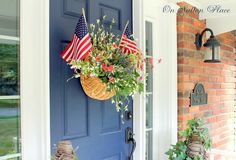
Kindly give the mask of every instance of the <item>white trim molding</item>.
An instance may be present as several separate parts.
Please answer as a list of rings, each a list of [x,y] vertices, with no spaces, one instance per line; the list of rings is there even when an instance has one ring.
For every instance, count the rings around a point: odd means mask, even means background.
[[[19,41],[19,37],[15,37],[11,36],[0,35],[0,39],[7,40]]]
[[[170,145],[176,143],[177,139],[177,40],[176,17],[176,13],[162,13],[163,4],[166,5],[163,3],[155,7],[160,8],[160,12],[154,17],[155,23],[156,34],[154,33],[156,38],[157,44],[155,44],[156,50],[154,47],[154,58],[159,59],[160,57],[163,61],[159,64],[156,64],[156,68],[154,65],[154,128],[154,144],[157,143],[156,150],[157,155],[155,155],[156,159],[167,159],[165,152],[169,149]],[[177,8],[179,7],[172,3],[167,3],[173,8],[179,9]],[[154,14],[150,12],[150,5],[146,16],[151,16]],[[154,11],[159,9],[153,9]]]
[[[145,116],[141,113],[144,113],[145,112],[144,103],[145,102],[143,97],[145,97],[142,95],[137,95],[134,97],[133,106],[134,117],[133,122],[135,137],[137,145],[134,155],[134,159],[137,160],[144,160],[145,158],[145,142],[144,140],[146,136],[144,130],[145,132],[145,126],[146,122],[145,121]],[[138,40],[138,44],[141,50],[144,50],[144,39],[143,34],[144,36],[144,31],[143,24],[144,26],[143,17],[143,0],[133,0],[133,24],[134,34],[135,36]]]
[[[153,159],[167,159],[166,155],[164,154],[172,144],[176,143],[177,139],[177,41],[176,18],[176,13],[162,13],[164,5],[169,5],[176,10],[179,8],[175,3],[163,1],[149,0],[133,0],[133,11],[134,19],[133,17],[134,34],[138,39],[139,47],[145,52],[145,20],[153,22],[154,32],[154,52],[153,50],[154,59],[162,58],[162,62],[154,67],[154,104],[153,124],[154,140],[153,139],[154,147],[154,152]],[[146,124],[146,118],[145,97],[142,95],[138,95],[134,97],[134,126],[135,138],[137,141],[137,148],[135,152],[134,160],[144,160],[146,148],[145,143],[146,136],[145,132]]]
[[[49,114],[50,110],[49,103],[49,38],[49,0],[20,0],[20,11],[20,55],[21,59],[20,63],[21,87],[21,118],[22,160],[50,160],[50,121]]]
[[[21,154],[19,153],[15,153],[17,154],[13,154],[2,156],[1,155],[0,160],[8,160],[9,159],[21,157]]]

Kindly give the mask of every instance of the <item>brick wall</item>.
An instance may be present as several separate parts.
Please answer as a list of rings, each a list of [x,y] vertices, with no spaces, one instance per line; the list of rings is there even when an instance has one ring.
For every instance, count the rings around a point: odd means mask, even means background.
[[[236,40],[235,36],[230,32],[219,35],[217,37],[221,44],[221,57],[222,63],[212,64],[208,63],[204,63],[204,55],[205,51],[204,46],[199,52],[194,45],[195,38],[195,34],[202,31],[206,26],[205,20],[199,20],[197,12],[188,13],[180,10],[177,19],[178,45],[178,116],[179,130],[185,129],[187,120],[197,117],[201,117],[207,122],[213,141],[213,147],[223,149],[233,149],[233,139],[232,114],[234,106],[235,82],[234,73],[235,69],[234,65]],[[202,82],[208,95],[208,105],[194,106],[190,107],[190,95],[196,83]],[[182,7],[191,8],[193,7],[185,3],[178,3]]]

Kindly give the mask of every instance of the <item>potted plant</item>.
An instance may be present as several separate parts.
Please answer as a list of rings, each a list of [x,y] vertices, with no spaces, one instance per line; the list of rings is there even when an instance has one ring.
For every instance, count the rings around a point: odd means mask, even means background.
[[[200,119],[193,119],[188,121],[187,125],[189,125],[187,129],[180,133],[181,138],[183,138],[183,141],[179,141],[174,145],[172,145],[170,149],[166,152],[166,155],[168,155],[168,159],[171,160],[206,160],[206,151],[210,149],[212,145],[212,142],[210,138],[208,129],[204,126],[204,122]]]

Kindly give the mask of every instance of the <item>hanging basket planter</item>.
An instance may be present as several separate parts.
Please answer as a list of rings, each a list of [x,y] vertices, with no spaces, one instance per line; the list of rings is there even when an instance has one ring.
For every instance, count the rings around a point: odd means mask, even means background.
[[[89,96],[91,98],[98,100],[107,100],[111,98],[115,95],[115,92],[113,91],[108,91],[107,89],[107,85],[100,80],[99,78],[95,77],[81,75],[80,77],[80,81],[83,89],[87,96]]]
[[[85,33],[84,38],[79,46],[76,47],[77,43],[73,44],[71,43],[78,40],[72,40],[63,53],[62,58],[68,62],[68,63],[74,71],[74,78],[79,78],[83,89],[86,95],[97,100],[107,100],[114,97],[112,102],[115,103],[117,111],[125,111],[128,109],[126,101],[129,101],[129,97],[142,92],[144,88],[144,81],[145,77],[144,72],[144,58],[133,37],[127,22],[127,24],[121,37],[112,33],[112,27],[115,23],[113,20],[109,28],[109,29],[104,26],[102,21],[106,18],[104,16],[102,20],[97,20],[97,25],[90,24],[90,31],[83,25],[87,22],[78,23],[76,29],[76,34]],[[82,16],[78,22],[85,21]],[[81,31],[77,31],[82,28],[84,28]]]

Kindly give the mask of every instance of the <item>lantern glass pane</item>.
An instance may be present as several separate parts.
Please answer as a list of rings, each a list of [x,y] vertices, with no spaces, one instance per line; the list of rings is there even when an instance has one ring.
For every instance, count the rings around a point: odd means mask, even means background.
[[[210,47],[206,47],[206,52],[204,56],[205,56],[204,59],[205,61],[209,61],[212,60],[212,48]]]
[[[205,62],[219,62],[220,60],[220,46],[208,46],[210,47],[206,47],[206,51],[204,59],[205,59]]]
[[[220,46],[215,46],[214,49],[215,55],[214,59],[215,57],[215,60],[220,60]]]

